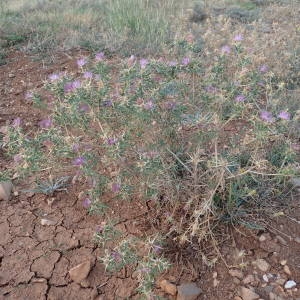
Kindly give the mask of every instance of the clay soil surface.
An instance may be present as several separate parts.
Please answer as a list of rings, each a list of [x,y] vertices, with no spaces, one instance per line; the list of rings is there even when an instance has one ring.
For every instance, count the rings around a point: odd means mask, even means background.
[[[30,194],[22,192],[23,187],[16,184],[13,198],[9,201],[0,201],[0,299],[32,300],[45,299],[53,300],[118,299],[141,299],[136,290],[138,283],[133,271],[129,267],[111,275],[107,272],[97,258],[103,254],[103,249],[92,242],[97,225],[102,223],[104,216],[90,216],[77,198],[81,187],[77,185],[70,186],[67,192],[58,192],[52,200],[41,194]],[[223,300],[230,299],[240,300],[263,299],[300,299],[300,217],[299,198],[296,194],[281,211],[287,216],[280,215],[269,220],[266,231],[248,231],[242,228],[235,228],[228,226],[221,227],[222,239],[217,235],[219,253],[209,240],[206,247],[202,248],[195,246],[180,250],[170,243],[170,249],[166,249],[165,254],[174,264],[170,270],[159,278],[155,292],[165,299],[177,299],[159,287],[159,281],[165,279],[178,286],[183,283],[194,282],[203,291],[197,299]],[[24,100],[26,91],[43,86],[43,82],[49,74],[59,71],[76,71],[76,59],[83,53],[77,51],[67,54],[57,54],[53,63],[47,64],[40,60],[36,60],[18,52],[12,52],[7,59],[7,64],[0,66],[0,127],[10,124],[14,118],[19,117],[23,120],[24,125],[34,129],[38,121],[42,119],[39,111]],[[140,236],[146,232],[153,232],[153,227],[146,223],[145,215],[151,215],[151,208],[144,203],[136,202],[112,203],[114,214],[120,221],[118,227],[129,235]],[[80,283],[73,282],[69,274],[69,270],[88,260],[92,264],[87,277]],[[9,168],[12,163],[0,148],[0,169]],[[288,280],[294,280],[297,286],[286,290],[285,285]],[[52,219],[52,225],[41,225],[42,218]],[[249,291],[257,293],[256,298],[250,298]]]

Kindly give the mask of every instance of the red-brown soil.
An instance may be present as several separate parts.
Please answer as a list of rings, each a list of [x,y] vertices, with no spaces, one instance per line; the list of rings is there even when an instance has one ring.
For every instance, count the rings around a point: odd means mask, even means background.
[[[29,195],[21,191],[23,187],[16,185],[16,192],[11,201],[0,201],[0,299],[22,299],[26,300],[45,299],[53,300],[96,299],[141,299],[135,290],[138,284],[129,267],[114,274],[107,273],[97,258],[103,254],[103,250],[92,241],[96,227],[105,219],[100,215],[90,216],[77,197],[81,190],[79,185],[74,185],[65,192],[56,193],[53,204],[49,205],[47,196],[39,194]],[[274,218],[269,222],[265,233],[247,230],[240,228],[226,227],[222,228],[222,238],[217,235],[219,254],[211,241],[207,241],[207,248],[192,246],[185,249],[178,249],[170,243],[170,249],[166,249],[166,256],[175,262],[173,266],[166,274],[162,274],[161,279],[166,279],[178,285],[185,282],[196,282],[203,292],[198,299],[234,299],[238,300],[239,291],[242,286],[253,289],[263,299],[300,299],[300,220],[299,197],[285,200],[290,204],[282,210],[289,217],[281,216]],[[41,87],[48,75],[54,72],[66,70],[76,72],[75,59],[81,55],[80,50],[67,54],[56,54],[55,63],[47,65],[40,60],[36,61],[20,52],[13,52],[7,59],[7,64],[0,67],[0,127],[10,123],[15,117],[21,117],[24,121],[25,126],[33,127],[43,117],[26,101],[24,96],[27,90]],[[145,221],[145,215],[152,213],[146,203],[121,201],[117,203],[112,200],[111,206],[119,223],[118,227],[129,235],[140,236],[151,228]],[[73,282],[68,274],[68,270],[87,260],[92,261],[92,268],[87,278],[80,284]],[[270,264],[270,270],[263,272],[252,263],[259,258],[263,259]],[[0,151],[0,169],[9,168],[12,162]],[[286,280],[294,280],[297,284],[296,288],[287,291],[283,286]],[[40,225],[43,216],[56,222],[54,226]],[[156,292],[168,300],[173,298],[157,288]],[[229,274],[231,268],[242,272],[237,277]],[[291,273],[284,271],[284,259]],[[264,281],[263,275],[269,276],[268,282]]]

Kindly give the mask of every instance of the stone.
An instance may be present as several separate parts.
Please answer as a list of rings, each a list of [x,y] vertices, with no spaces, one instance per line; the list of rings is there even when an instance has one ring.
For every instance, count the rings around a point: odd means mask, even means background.
[[[7,201],[11,199],[11,194],[13,187],[13,185],[11,181],[2,181],[4,182],[0,182],[0,200],[2,200]]]
[[[254,282],[255,280],[254,276],[251,274],[249,275],[248,275],[244,278],[243,283],[246,284],[250,284]]]
[[[236,297],[235,295],[234,300],[243,300],[241,297],[237,296]]]
[[[281,260],[280,263],[283,267],[285,264],[286,266],[287,260]]]
[[[69,274],[71,279],[75,282],[77,283],[81,283],[88,275],[91,269],[91,262],[89,261],[87,261],[80,264],[69,270]]]
[[[296,188],[300,187],[300,177],[293,177],[295,178],[291,178],[289,182]]]
[[[52,220],[47,219],[43,218],[45,219],[41,219],[41,225],[46,226],[52,226],[56,224],[56,222]]]
[[[289,280],[285,283],[284,288],[286,289],[290,289],[296,287],[297,284],[296,283],[294,280]]]
[[[263,234],[259,236],[259,241],[262,242],[268,241],[272,239],[269,233],[263,233]]]
[[[243,279],[244,277],[244,275],[242,271],[235,269],[231,269],[230,271],[229,269],[229,274],[233,277],[238,277],[236,278]]]
[[[260,298],[260,296],[250,289],[249,289],[245,287],[241,287],[240,292],[240,294],[243,300],[255,300]]]
[[[265,282],[269,282],[269,278],[268,278],[267,274],[265,274],[263,275],[263,279]]]
[[[266,260],[262,259],[257,259],[254,263],[257,267],[257,268],[263,272],[267,272],[270,268],[270,266],[268,262]]]
[[[182,284],[177,288],[178,292],[176,300],[195,300],[202,292],[202,290],[194,283],[184,283],[186,284]]]
[[[177,292],[177,288],[175,284],[173,284],[168,281],[164,279],[165,280],[163,280],[159,282],[159,286],[165,293],[175,296]]]
[[[220,282],[221,281],[217,280],[217,278],[213,278],[213,287],[217,287]]]
[[[290,276],[291,276],[291,272],[288,266],[289,265],[284,265],[284,268],[283,269],[286,274]]]

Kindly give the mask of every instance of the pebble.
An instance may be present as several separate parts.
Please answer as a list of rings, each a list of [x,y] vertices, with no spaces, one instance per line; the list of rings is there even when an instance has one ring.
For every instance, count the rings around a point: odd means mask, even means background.
[[[213,280],[213,287],[217,287],[220,282],[220,281],[215,278]]]
[[[288,266],[289,265],[284,265],[284,268],[283,269],[286,274],[290,276],[291,274],[291,272]]]
[[[69,274],[71,279],[75,282],[77,283],[81,283],[88,275],[91,269],[91,265],[90,261],[86,261],[82,263],[69,270]]]
[[[296,287],[296,285],[297,285],[295,281],[291,280],[290,280],[286,281],[286,282],[284,286],[285,289],[290,289]]]
[[[175,284],[170,283],[169,281],[164,279],[165,280],[160,281],[159,284],[160,288],[165,292],[168,294],[175,296],[177,292],[177,288]]]
[[[2,200],[7,201],[11,199],[11,194],[13,187],[13,185],[11,181],[2,181],[4,182],[0,182],[0,200]]]
[[[283,267],[285,264],[286,266],[287,260],[281,260],[280,263]]]
[[[263,275],[263,279],[265,282],[269,282],[269,278],[268,278],[267,274],[265,274]]]
[[[266,272],[270,269],[270,265],[269,264],[266,260],[262,259],[257,259],[254,263],[258,268],[259,269],[264,272]]]
[[[202,290],[194,283],[184,283],[186,284],[182,284],[177,288],[178,292],[176,300],[196,300],[198,296],[202,293]]]
[[[45,219],[41,219],[41,225],[46,226],[52,226],[56,224],[56,222],[52,220],[47,219],[43,218]]]
[[[229,274],[233,277],[238,277],[236,278],[243,279],[244,277],[244,275],[242,271],[235,269],[231,269],[230,271],[229,269]]]
[[[252,275],[248,275],[244,278],[243,283],[245,284],[249,284],[254,282],[255,280],[254,276]]]
[[[255,300],[260,298],[260,296],[250,289],[249,289],[245,287],[241,287],[240,292],[240,294],[243,300]]]

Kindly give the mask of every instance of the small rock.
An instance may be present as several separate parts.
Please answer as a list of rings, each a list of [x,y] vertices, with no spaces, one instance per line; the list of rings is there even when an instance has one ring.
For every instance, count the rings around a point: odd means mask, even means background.
[[[15,76],[15,74],[11,73],[9,73],[8,77],[10,78],[14,78]]]
[[[268,241],[272,239],[269,233],[265,233],[259,236],[259,241],[262,242]]]
[[[300,176],[299,178],[295,177],[296,178],[291,178],[289,182],[295,187],[297,188],[300,187]]]
[[[85,279],[81,281],[80,284],[83,288],[87,288],[90,287],[90,284],[88,280],[86,279]]]
[[[243,283],[245,284],[249,284],[254,282],[255,280],[254,276],[252,275],[248,275],[244,278]]]
[[[285,264],[286,266],[287,260],[281,260],[280,263],[283,267]]]
[[[268,262],[266,260],[262,259],[257,259],[254,263],[258,268],[259,269],[264,272],[267,272],[269,270],[270,266]]]
[[[249,289],[245,287],[241,287],[240,293],[243,300],[255,300],[260,298],[260,296],[250,289]]]
[[[164,279],[165,280],[160,281],[159,284],[160,288],[165,292],[168,294],[175,296],[177,292],[177,288],[175,284],[173,284],[168,281]]]
[[[276,238],[281,244],[287,246],[288,244],[285,239],[278,235],[277,234]]]
[[[289,265],[284,265],[284,268],[283,269],[286,274],[290,276],[291,276],[291,272],[288,266]]]
[[[294,239],[296,243],[300,243],[300,238],[298,237],[297,237]]]
[[[235,295],[234,300],[243,300],[241,297],[237,296],[236,297]]]
[[[238,277],[236,278],[243,279],[244,277],[244,275],[242,271],[235,269],[231,269],[233,270],[229,270],[229,274],[233,277]]]
[[[69,270],[69,274],[71,279],[75,282],[77,283],[81,283],[88,275],[91,269],[91,265],[90,261],[86,261]]]
[[[267,274],[265,274],[263,275],[263,279],[265,282],[269,282],[269,278],[268,278]]]
[[[213,279],[217,278],[218,274],[217,272],[213,272],[213,276],[212,274]]]
[[[195,300],[202,292],[202,290],[194,283],[184,283],[186,284],[182,284],[177,288],[178,290],[177,300]]]
[[[0,200],[2,200],[7,201],[11,199],[11,194],[13,187],[13,185],[11,181],[3,181],[5,182],[0,182]]]
[[[297,283],[296,285],[296,282],[292,280],[289,280],[285,283],[284,288],[286,289],[290,289],[296,287]]]
[[[52,226],[56,224],[56,222],[52,220],[47,219],[43,218],[45,219],[41,219],[41,225],[46,226]]]
[[[215,278],[213,280],[213,287],[217,287],[220,282],[220,281]]]

